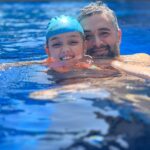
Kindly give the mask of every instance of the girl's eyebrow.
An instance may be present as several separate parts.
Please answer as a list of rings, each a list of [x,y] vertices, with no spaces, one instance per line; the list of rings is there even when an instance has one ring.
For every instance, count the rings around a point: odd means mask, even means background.
[[[60,39],[58,37],[54,37],[49,40],[51,41]]]
[[[79,35],[70,35],[67,37],[79,37]]]

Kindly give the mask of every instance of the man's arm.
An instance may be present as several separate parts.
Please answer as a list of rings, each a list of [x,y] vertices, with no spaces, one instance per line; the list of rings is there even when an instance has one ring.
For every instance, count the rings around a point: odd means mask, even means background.
[[[129,74],[145,79],[149,79],[150,81],[150,66],[145,65],[145,67],[142,63],[142,65],[136,63],[134,64],[133,62],[131,63],[122,62],[117,60],[113,60],[115,61],[112,61],[111,66],[118,70],[123,71]]]
[[[140,62],[141,66],[143,63],[144,66],[149,65],[150,65],[150,55],[143,53],[136,53],[138,54],[128,55],[121,55],[119,59],[124,62],[134,63],[132,64],[138,63],[139,64]]]

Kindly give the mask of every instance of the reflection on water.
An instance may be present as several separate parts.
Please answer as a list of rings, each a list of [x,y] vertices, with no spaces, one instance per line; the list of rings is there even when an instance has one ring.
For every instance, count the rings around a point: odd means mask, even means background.
[[[14,149],[23,150],[29,149],[42,150],[58,150],[62,149],[71,150],[96,150],[100,149],[115,150],[123,150],[127,149],[136,150],[149,150],[150,146],[149,142],[150,136],[150,91],[149,93],[150,86],[149,82],[139,78],[125,75],[121,75],[114,71],[108,73],[104,72],[94,73],[88,72],[76,72],[76,74],[63,74],[59,75],[60,81],[54,80],[55,73],[47,73],[45,70],[46,68],[40,65],[30,65],[32,66],[13,67],[4,71],[0,71],[0,149],[6,149],[10,150]],[[0,40],[0,62],[11,62],[29,60],[42,59],[46,57],[43,47],[45,31],[45,27],[50,17],[59,13],[69,14],[66,10],[73,10],[69,13],[74,16],[83,5],[87,3],[62,3],[60,8],[57,3],[25,3],[21,4],[15,3],[2,3],[0,6],[0,23],[1,27],[0,31],[1,35]],[[117,11],[121,25],[124,34],[122,50],[127,53],[141,50],[149,53],[149,46],[147,41],[149,40],[149,21],[146,19],[147,23],[143,27],[144,18],[148,18],[149,11],[148,7],[150,3],[139,3],[138,7],[133,3],[129,3],[125,5],[121,3],[109,3],[109,5]],[[143,14],[147,16],[134,20],[135,16],[144,15]],[[87,74],[95,77],[93,78],[85,78]],[[131,37],[133,42],[136,41],[136,44],[131,42]],[[143,21],[137,20],[141,18]]]

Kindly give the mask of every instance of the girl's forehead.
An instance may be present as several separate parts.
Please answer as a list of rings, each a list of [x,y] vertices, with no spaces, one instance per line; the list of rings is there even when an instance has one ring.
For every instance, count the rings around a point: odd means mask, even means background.
[[[66,39],[73,38],[78,38],[83,39],[82,35],[78,32],[68,32],[66,33],[58,34],[48,39],[51,41],[59,39],[65,39],[68,38]]]

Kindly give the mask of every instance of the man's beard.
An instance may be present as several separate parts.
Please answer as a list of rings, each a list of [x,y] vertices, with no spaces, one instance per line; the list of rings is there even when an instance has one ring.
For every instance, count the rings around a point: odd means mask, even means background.
[[[109,45],[105,45],[98,47],[95,46],[89,49],[87,49],[87,55],[89,55],[93,57],[94,58],[113,58],[118,54],[116,53],[118,50],[118,45],[117,44],[111,47]]]

